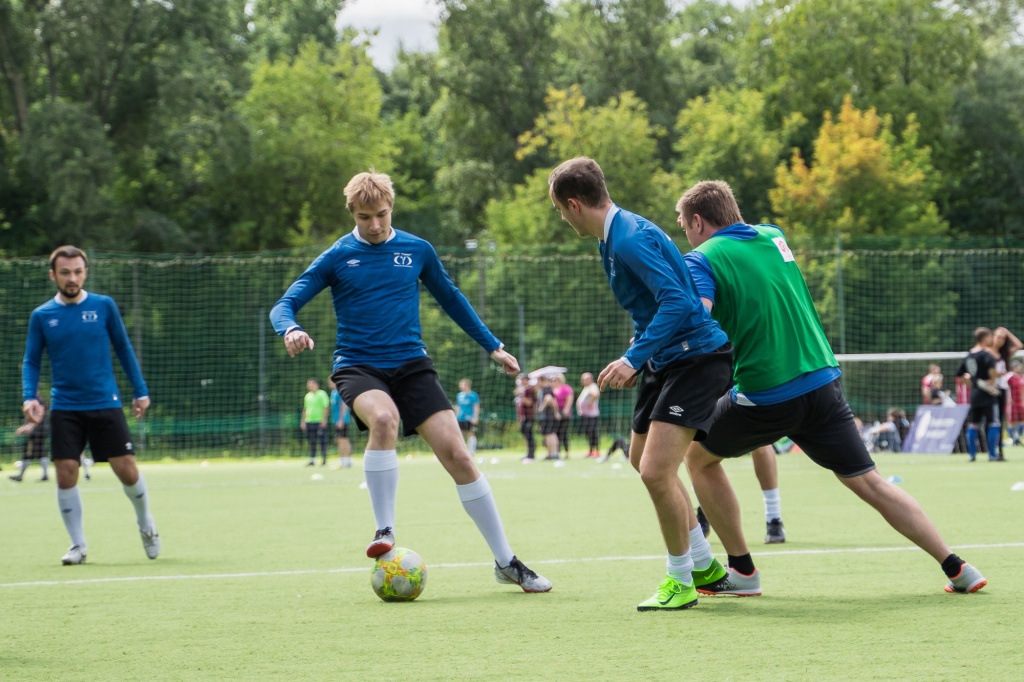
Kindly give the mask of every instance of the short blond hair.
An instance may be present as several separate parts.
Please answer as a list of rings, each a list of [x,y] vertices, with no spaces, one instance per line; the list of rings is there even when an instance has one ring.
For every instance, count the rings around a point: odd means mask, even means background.
[[[369,172],[363,172],[354,176],[345,187],[344,192],[346,199],[346,208],[352,212],[355,206],[374,206],[384,203],[393,208],[395,195],[391,178],[387,174],[377,173],[372,167]]]

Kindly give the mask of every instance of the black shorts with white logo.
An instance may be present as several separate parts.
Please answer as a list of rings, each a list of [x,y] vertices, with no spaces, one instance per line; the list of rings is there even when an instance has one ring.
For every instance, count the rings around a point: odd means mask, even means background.
[[[413,435],[418,427],[431,416],[443,410],[453,409],[440,383],[431,359],[426,357],[410,361],[394,369],[382,369],[364,365],[341,368],[334,373],[332,378],[344,402],[351,407],[358,396],[369,390],[381,390],[389,395],[397,407],[403,426],[403,435],[408,436]],[[366,431],[367,427],[353,410],[352,416],[360,431]]]
[[[94,461],[106,462],[113,457],[135,454],[130,431],[123,411],[119,408],[107,408],[109,409],[77,411],[54,409],[51,413],[51,452],[53,460],[68,459],[79,460],[80,456],[88,443]]]
[[[695,430],[695,440],[703,440],[711,423],[718,398],[732,386],[732,343],[727,343],[714,351],[685,358],[655,371],[648,362],[644,368],[632,423],[632,429],[635,433],[644,434],[648,432],[651,421],[660,421]]]
[[[737,404],[728,393],[720,399],[715,412],[713,424],[702,446],[713,455],[725,458],[741,456],[754,449],[788,436],[812,461],[842,477],[858,476],[872,470],[875,466],[856,427],[853,414],[843,395],[839,379],[820,388],[782,403],[754,406]]]

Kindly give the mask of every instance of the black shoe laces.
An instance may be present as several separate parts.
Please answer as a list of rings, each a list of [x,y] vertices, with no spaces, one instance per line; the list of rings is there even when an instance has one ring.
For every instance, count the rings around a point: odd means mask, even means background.
[[[386,527],[376,531],[375,538],[373,539],[377,540],[380,539],[384,536],[388,535],[392,533],[392,527]]]

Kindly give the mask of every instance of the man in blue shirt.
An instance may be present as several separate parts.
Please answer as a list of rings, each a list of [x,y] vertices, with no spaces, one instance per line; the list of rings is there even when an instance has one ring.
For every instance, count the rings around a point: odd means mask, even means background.
[[[495,577],[498,582],[519,585],[525,592],[547,592],[552,583],[525,566],[510,549],[490,486],[467,451],[453,411],[422,341],[419,314],[419,287],[421,281],[445,312],[511,376],[518,374],[519,365],[487,327],[449,277],[432,246],[425,240],[391,226],[394,191],[389,176],[369,171],[354,176],[343,191],[357,226],[312,262],[271,310],[271,320],[291,356],[314,347],[314,342],[296,321],[296,313],[326,287],[331,293],[338,323],[333,380],[343,399],[352,410],[358,428],[369,433],[364,459],[364,472],[378,531],[367,549],[367,557],[375,558],[394,548],[395,506],[398,478],[397,438],[400,420],[404,435],[420,434],[456,483],[460,501],[486,540],[495,557]]]
[[[114,376],[110,351],[112,346],[134,389],[132,412],[137,417],[144,415],[150,404],[147,387],[114,299],[85,291],[83,287],[87,274],[87,255],[75,246],[61,246],[50,255],[49,277],[58,287],[58,295],[31,313],[22,375],[23,391],[23,411],[28,420],[37,423],[43,418],[43,408],[36,398],[43,350],[49,354],[52,378],[51,401],[51,451],[58,484],[58,504],[72,545],[62,559],[64,565],[81,564],[86,560],[87,548],[84,532],[82,502],[77,486],[81,453],[88,442],[94,461],[108,461],[134,507],[144,548],[149,559],[156,559],[160,550],[160,540],[155,522],[150,512],[146,483],[136,464],[131,436],[124,414],[120,394]]]
[[[727,575],[724,567],[712,555],[678,471],[689,443],[705,436],[718,397],[729,388],[732,373],[731,348],[726,335],[704,307],[678,249],[658,226],[611,203],[601,167],[591,158],[579,157],[561,163],[549,176],[549,195],[554,206],[580,236],[597,237],[605,271],[616,299],[633,318],[635,335],[630,348],[597,376],[600,390],[632,388],[643,374],[633,418],[630,457],[654,503],[668,555],[667,574],[655,595],[637,606],[640,611],[689,608],[697,604],[696,588],[717,582]]]
[[[467,377],[459,381],[459,391],[456,397],[457,419],[460,429],[466,436],[470,457],[475,456],[477,444],[476,430],[479,422],[480,408],[480,400],[478,394],[471,390],[472,383]]]

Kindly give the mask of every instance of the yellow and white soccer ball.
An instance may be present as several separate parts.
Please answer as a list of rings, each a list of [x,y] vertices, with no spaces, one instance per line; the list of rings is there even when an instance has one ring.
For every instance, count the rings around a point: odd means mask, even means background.
[[[427,568],[421,557],[415,552],[406,548],[396,547],[376,559],[371,574],[371,586],[378,597],[385,601],[413,601],[420,595],[425,587],[427,576]]]

